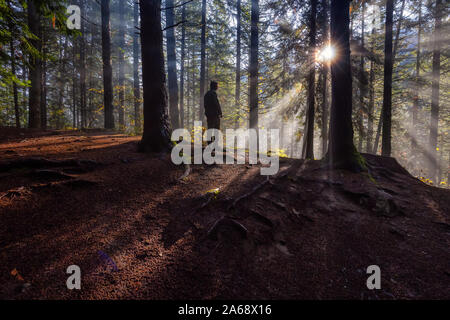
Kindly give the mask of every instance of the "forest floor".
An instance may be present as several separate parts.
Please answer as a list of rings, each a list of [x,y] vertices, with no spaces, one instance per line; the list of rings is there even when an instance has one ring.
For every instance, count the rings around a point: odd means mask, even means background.
[[[136,153],[138,138],[100,131],[78,132],[43,132],[0,128],[0,299],[351,299],[450,299],[450,191],[428,186],[408,174],[394,159],[365,155],[370,168],[370,175],[326,170],[319,161],[281,160],[279,174],[268,179],[260,175],[260,167],[248,165],[193,165],[190,175],[180,180],[185,168],[173,165],[168,155],[151,155]],[[68,290],[66,268],[71,265],[79,265],[82,273],[81,290]],[[377,264],[381,269],[381,290],[368,290],[366,268]]]

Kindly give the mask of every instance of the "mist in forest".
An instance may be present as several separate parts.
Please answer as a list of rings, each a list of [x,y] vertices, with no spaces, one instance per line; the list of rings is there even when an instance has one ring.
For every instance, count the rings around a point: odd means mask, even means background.
[[[296,158],[305,157],[306,146],[312,143],[315,160],[326,156],[332,99],[331,70],[333,59],[325,48],[333,48],[333,41],[330,37],[330,2],[325,0],[309,1],[248,0],[232,1],[203,0],[183,1],[161,1],[161,22],[169,115],[172,128],[185,127],[192,130],[194,121],[200,119],[203,98],[212,80],[219,82],[218,96],[223,108],[222,128],[246,128],[256,121],[249,110],[257,110],[257,126],[280,129],[281,154]],[[7,126],[60,129],[105,128],[105,114],[109,115],[107,127],[132,135],[141,135],[143,127],[143,91],[139,4],[132,0],[90,1],[72,1],[81,11],[81,30],[70,30],[65,26],[68,2],[56,1],[36,5],[31,12],[21,1],[8,1],[1,26],[10,32],[2,36],[3,63],[1,76],[0,125]],[[448,7],[441,1],[419,0],[392,0],[391,45],[392,77],[390,85],[391,96],[386,105],[386,49],[389,14],[386,1],[367,1],[352,1],[350,7],[350,32],[353,102],[354,144],[360,152],[381,154],[385,127],[382,121],[384,104],[391,110],[389,141],[393,141],[391,154],[414,175],[428,183],[445,187],[448,183],[450,154],[449,135],[449,61],[448,57],[449,29]],[[105,30],[109,34],[110,87],[104,88]],[[109,29],[101,29],[106,17],[109,22]],[[16,24],[7,23],[13,18],[20,22]],[[253,87],[251,81],[256,74],[257,79]],[[38,33],[34,39],[30,33]]]

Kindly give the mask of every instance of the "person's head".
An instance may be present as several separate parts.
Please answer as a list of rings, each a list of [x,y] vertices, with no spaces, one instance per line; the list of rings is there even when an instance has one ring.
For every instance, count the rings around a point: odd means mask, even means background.
[[[210,89],[215,91],[218,90],[218,83],[215,81],[211,81],[210,85]]]

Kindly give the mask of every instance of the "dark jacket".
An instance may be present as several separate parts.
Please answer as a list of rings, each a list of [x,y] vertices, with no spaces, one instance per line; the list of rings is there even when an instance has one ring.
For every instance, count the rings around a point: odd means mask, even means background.
[[[216,91],[212,90],[211,90],[206,93],[206,94],[204,98],[204,102],[205,112],[206,117],[220,117],[222,116],[222,112],[220,104],[217,95]]]

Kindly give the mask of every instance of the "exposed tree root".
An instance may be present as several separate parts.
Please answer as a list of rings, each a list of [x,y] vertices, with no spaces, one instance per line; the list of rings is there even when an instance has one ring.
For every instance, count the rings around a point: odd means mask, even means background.
[[[222,217],[214,223],[212,227],[209,230],[207,234],[208,238],[215,240],[218,240],[218,236],[221,231],[227,231],[223,229],[228,229],[230,228],[237,231],[243,238],[247,238],[248,233],[248,229],[243,225],[237,221],[233,219],[226,217]]]
[[[92,167],[100,165],[98,162],[91,160],[69,159],[65,160],[51,160],[43,158],[22,158],[24,159],[19,159],[0,162],[0,172],[4,172],[19,168],[29,168],[38,169],[48,167]]]
[[[236,207],[237,203],[244,199],[248,198],[259,190],[264,186],[270,182],[270,179],[268,175],[266,179],[261,183],[257,185],[249,192],[237,198],[233,201],[233,203],[228,206],[227,210],[229,210],[235,207]]]

